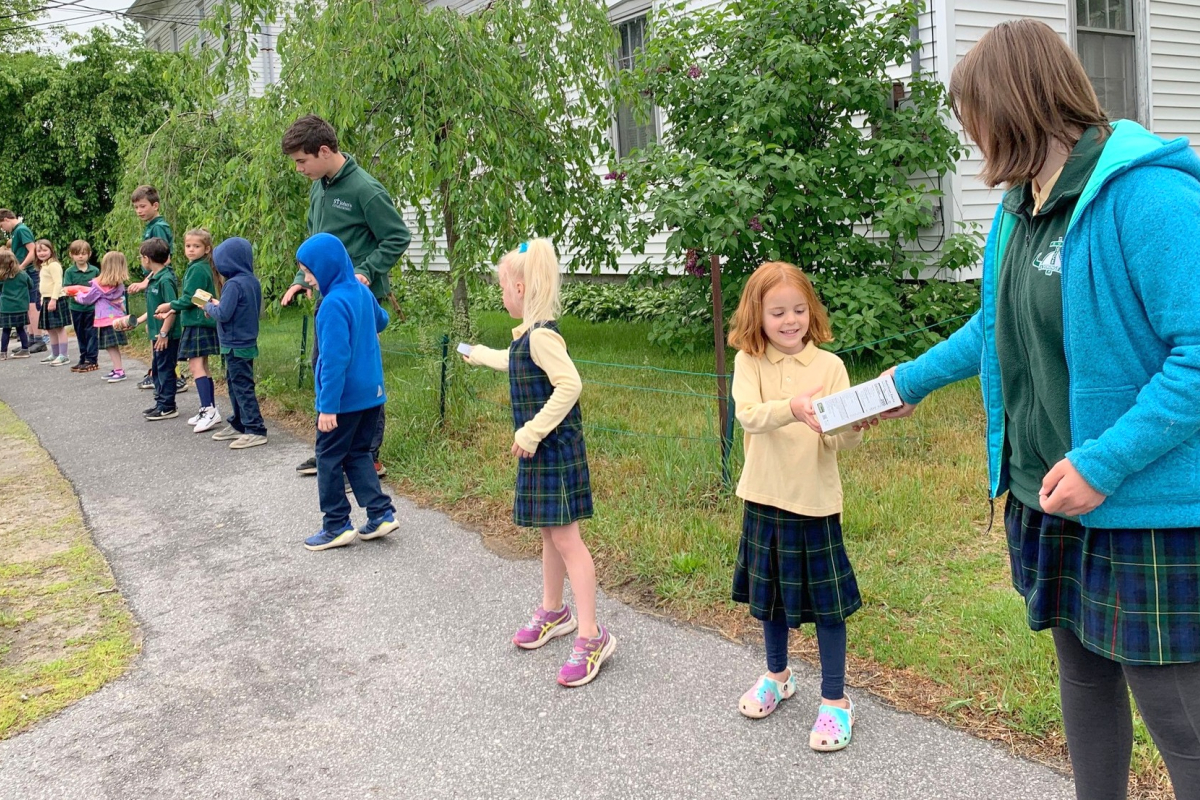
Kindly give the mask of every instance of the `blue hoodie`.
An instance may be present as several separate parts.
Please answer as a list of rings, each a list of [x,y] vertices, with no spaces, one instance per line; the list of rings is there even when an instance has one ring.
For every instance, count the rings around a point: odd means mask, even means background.
[[[261,283],[253,273],[252,248],[250,242],[243,238],[232,238],[224,241],[214,249],[212,258],[214,267],[225,279],[219,304],[206,303],[205,312],[217,322],[218,335],[221,346],[232,350],[253,348],[257,346],[262,299]]]
[[[386,403],[381,356],[378,334],[388,325],[388,315],[378,304],[368,289],[357,280],[349,255],[341,242],[330,233],[318,233],[304,242],[298,250],[297,261],[309,270],[318,282],[323,299],[315,319],[319,355],[315,370],[316,408],[319,413],[334,414],[356,412]]]
[[[1130,121],[1118,122],[1077,205],[1061,249],[1065,357],[1068,369],[1071,448],[1065,456],[1088,483],[1108,499],[1079,520],[1088,527],[1134,529],[1200,527],[1200,254],[1200,161],[1183,138],[1167,143]],[[896,386],[903,400],[914,404],[938,387],[979,374],[986,413],[991,497],[1007,490],[1007,467],[1004,459],[1005,415],[994,330],[997,279],[1013,222],[1001,203],[985,248],[981,308],[961,330],[914,361],[896,367]]]

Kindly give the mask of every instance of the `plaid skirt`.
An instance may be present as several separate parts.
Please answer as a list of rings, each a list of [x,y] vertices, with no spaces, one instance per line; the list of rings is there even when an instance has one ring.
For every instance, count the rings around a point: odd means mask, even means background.
[[[844,547],[839,515],[807,517],[767,505],[746,501],[744,505],[743,528],[734,574],[732,598],[735,602],[749,603],[752,617],[764,621],[785,619],[789,627],[799,627],[802,623],[838,624],[863,605],[856,579]]]
[[[1010,494],[1004,511],[1013,586],[1025,599],[1029,627],[1036,631],[1058,626],[1074,632],[1086,649],[1125,665],[1153,665],[1200,662],[1200,528],[1152,529],[1096,529],[1025,506]]]
[[[179,340],[178,361],[186,361],[191,358],[219,355],[220,349],[218,335],[215,328],[199,326],[184,326]]]
[[[593,509],[586,449],[583,440],[579,438],[577,444],[556,448],[543,442],[531,459],[519,458],[513,513],[514,524],[523,527],[541,527],[564,526],[578,520],[592,517]]]
[[[97,349],[99,350],[126,345],[128,343],[125,331],[117,331],[112,326],[95,327],[97,339]]]
[[[24,327],[28,324],[28,312],[14,312],[10,313],[0,313],[0,329]]]
[[[49,310],[49,298],[43,298],[40,306],[39,329],[48,330],[67,327],[71,322],[68,298],[64,296],[57,299],[55,310]]]

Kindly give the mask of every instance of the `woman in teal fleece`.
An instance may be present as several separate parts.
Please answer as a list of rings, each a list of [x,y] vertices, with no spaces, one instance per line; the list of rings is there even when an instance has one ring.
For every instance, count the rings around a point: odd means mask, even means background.
[[[1108,122],[1083,68],[1063,40],[1042,23],[1024,20],[998,25],[957,66],[950,81],[955,112],[984,155],[983,181],[1008,187],[985,247],[981,308],[963,328],[916,360],[892,370],[904,406],[886,417],[907,416],[921,399],[942,385],[979,375],[986,409],[990,497],[1009,492],[1004,517],[1014,586],[1024,598],[1032,630],[1051,629],[1058,659],[1065,730],[1079,798],[1125,798],[1132,739],[1129,689],[1162,754],[1179,798],[1200,798],[1200,288],[1200,160],[1182,139],[1166,143],[1131,121]]]

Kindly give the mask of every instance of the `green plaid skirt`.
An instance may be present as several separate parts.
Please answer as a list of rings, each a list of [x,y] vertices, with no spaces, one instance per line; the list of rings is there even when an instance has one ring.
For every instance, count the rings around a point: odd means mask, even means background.
[[[732,597],[735,602],[749,603],[752,617],[764,621],[785,618],[789,627],[797,627],[804,623],[836,624],[845,620],[862,605],[856,579],[844,547],[839,515],[807,517],[767,505],[746,501],[744,505],[743,528],[734,575]]]
[[[1010,495],[1004,512],[1013,586],[1025,599],[1029,627],[1036,631],[1059,626],[1073,632],[1088,650],[1125,665],[1153,665],[1200,662],[1200,528],[1152,529],[1095,529],[1030,508]]]
[[[55,310],[49,310],[49,298],[42,298],[40,306],[39,329],[48,330],[67,327],[71,322],[68,298],[64,296],[57,299]]]
[[[9,328],[25,327],[28,323],[28,312],[24,311],[22,312],[0,313],[0,329]]]
[[[192,358],[220,355],[220,348],[218,334],[215,328],[200,326],[184,326],[180,338],[178,356],[178,361],[186,361]]]
[[[123,346],[127,344],[127,337],[125,331],[118,331],[110,326],[95,327],[97,339],[97,349],[101,350],[113,347]]]
[[[578,520],[592,517],[593,510],[589,470],[584,442],[581,436],[577,442],[553,444],[543,440],[532,458],[519,458],[513,514],[515,524],[524,527],[547,527],[564,526]]]

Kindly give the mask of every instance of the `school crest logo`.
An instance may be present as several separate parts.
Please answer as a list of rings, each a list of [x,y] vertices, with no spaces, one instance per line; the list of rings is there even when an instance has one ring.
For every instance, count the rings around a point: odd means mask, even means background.
[[[1055,275],[1056,274],[1061,275],[1062,268],[1061,261],[1061,251],[1063,244],[1063,237],[1059,238],[1051,242],[1049,252],[1034,259],[1033,266],[1047,276]]]
[[[332,200],[332,206],[337,209],[345,211],[351,211],[353,208],[352,204],[340,198],[336,198]]]

